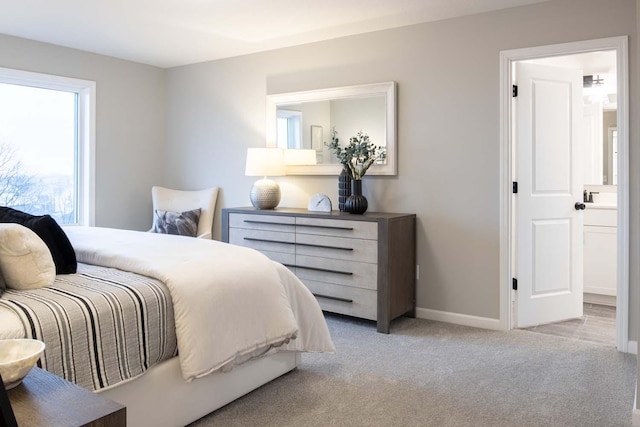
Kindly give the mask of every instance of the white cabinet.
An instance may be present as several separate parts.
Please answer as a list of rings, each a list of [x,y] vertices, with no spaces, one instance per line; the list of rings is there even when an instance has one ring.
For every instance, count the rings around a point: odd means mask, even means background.
[[[602,209],[586,208],[584,219],[584,292],[592,294],[616,296],[617,280],[617,213],[616,209]]]

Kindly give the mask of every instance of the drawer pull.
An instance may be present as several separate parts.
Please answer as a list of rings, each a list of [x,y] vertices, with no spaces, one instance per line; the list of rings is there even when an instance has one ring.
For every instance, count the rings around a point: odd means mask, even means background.
[[[254,238],[249,237],[245,237],[242,239],[249,241],[263,242],[274,243],[286,244],[291,245],[295,245],[295,243],[291,242],[282,241],[266,239]]]
[[[353,300],[339,297],[329,296],[321,294],[313,293],[314,296],[318,298],[322,298],[334,300],[342,302],[351,303],[353,303]]]
[[[352,251],[355,249],[351,248],[334,246],[324,245],[311,244],[303,243],[295,243],[296,245],[301,246],[312,247],[328,249],[334,249],[348,251]]]
[[[326,229],[341,230],[354,231],[353,227],[349,227],[329,226],[320,225],[300,224],[296,224],[297,227],[304,227],[321,228]]]
[[[244,220],[245,223],[256,224],[261,224],[276,225],[289,226],[294,224],[292,224],[284,223],[271,221],[267,221],[249,220]]]
[[[348,272],[336,270],[327,269],[314,267],[304,266],[294,265],[282,264],[287,267],[294,268],[298,268],[316,271],[333,273],[352,276],[353,274],[352,272]]]

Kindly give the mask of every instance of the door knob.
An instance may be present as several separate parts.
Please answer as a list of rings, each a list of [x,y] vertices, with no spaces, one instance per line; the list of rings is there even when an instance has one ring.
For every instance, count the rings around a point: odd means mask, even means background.
[[[584,203],[580,202],[576,202],[575,205],[574,204],[576,210],[583,210],[587,207],[586,206]]]

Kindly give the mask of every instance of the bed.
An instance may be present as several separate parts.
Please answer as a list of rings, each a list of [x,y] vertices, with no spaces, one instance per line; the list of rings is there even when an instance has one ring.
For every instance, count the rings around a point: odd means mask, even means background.
[[[287,269],[252,250],[215,241],[142,232],[92,227],[68,227],[65,231],[75,251],[78,263],[78,273],[57,276],[54,285],[36,290],[5,292],[0,299],[0,338],[31,337],[43,339],[48,347],[42,361],[45,368],[127,406],[127,420],[129,426],[184,426],[297,367],[301,351],[331,352],[335,349],[318,303],[302,283]],[[82,317],[76,324],[67,319]],[[71,346],[65,335],[73,336]]]

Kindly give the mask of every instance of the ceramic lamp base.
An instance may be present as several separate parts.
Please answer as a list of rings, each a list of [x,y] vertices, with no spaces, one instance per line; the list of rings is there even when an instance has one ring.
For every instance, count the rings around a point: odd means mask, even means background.
[[[279,185],[275,181],[265,178],[255,182],[250,192],[250,199],[253,206],[258,209],[273,209],[278,206],[281,199],[281,193]]]

